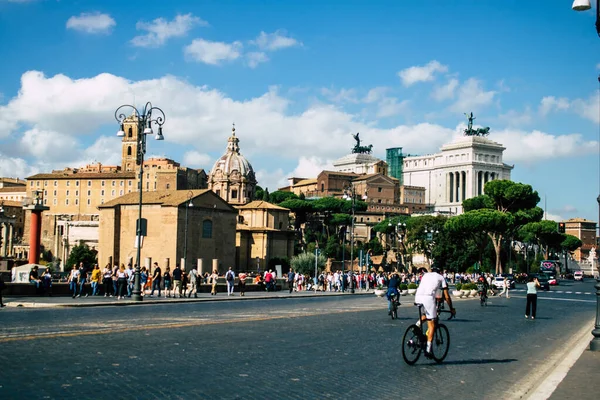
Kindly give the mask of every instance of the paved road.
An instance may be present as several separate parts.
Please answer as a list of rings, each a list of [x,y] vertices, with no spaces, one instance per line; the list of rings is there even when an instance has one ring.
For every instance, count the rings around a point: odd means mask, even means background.
[[[283,299],[113,307],[53,309],[3,309],[0,317],[0,398],[41,398],[60,399],[79,398],[242,399],[371,398],[389,399],[423,397],[438,398],[442,392],[450,399],[507,399],[522,389],[542,382],[545,372],[559,357],[570,337],[583,329],[590,329],[596,306],[592,283],[566,283],[539,296],[538,319],[534,321],[524,319],[525,293],[517,290],[507,299],[491,298],[488,307],[482,308],[476,300],[457,300],[458,319],[448,322],[452,343],[448,358],[441,366],[424,359],[411,368],[403,363],[399,346],[403,332],[416,318],[416,309],[405,301],[400,311],[400,320],[392,321],[387,315],[384,301],[374,296],[353,296]]]

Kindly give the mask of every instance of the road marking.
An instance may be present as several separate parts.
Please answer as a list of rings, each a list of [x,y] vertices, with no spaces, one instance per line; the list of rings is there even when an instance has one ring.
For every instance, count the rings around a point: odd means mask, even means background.
[[[242,319],[236,318],[229,318],[217,320],[207,320],[201,317],[183,322],[168,323],[127,326],[108,327],[103,329],[63,331],[49,332],[34,334],[28,334],[0,337],[0,343],[16,341],[21,341],[65,337],[71,337],[89,335],[94,335],[148,330],[181,328],[208,325],[250,322],[274,320],[280,319],[306,317],[318,315],[337,314],[363,311],[367,308],[359,308],[361,309],[336,310],[327,312],[323,310],[319,310],[315,312],[303,312],[299,313],[292,311],[283,315],[261,316],[254,316]],[[381,304],[372,305],[372,310],[381,310]]]
[[[582,292],[575,292],[575,294],[582,294]]]
[[[562,359],[550,374],[535,390],[528,398],[528,400],[544,400],[548,399],[563,380],[569,371],[580,357],[583,352],[587,349],[590,342],[593,338],[589,327],[594,323],[590,320],[589,325],[585,324],[583,328],[577,333],[575,343],[574,343],[571,351],[564,357]],[[568,344],[565,348],[571,348]]]
[[[562,301],[577,302],[592,303],[596,303],[596,301],[594,300],[571,299],[567,298],[557,298],[547,297],[541,296],[543,297],[537,296],[538,300],[541,299],[545,300]],[[513,296],[511,297],[522,298],[527,298],[524,296]]]
[[[585,292],[584,294],[589,295],[593,294],[590,292]]]

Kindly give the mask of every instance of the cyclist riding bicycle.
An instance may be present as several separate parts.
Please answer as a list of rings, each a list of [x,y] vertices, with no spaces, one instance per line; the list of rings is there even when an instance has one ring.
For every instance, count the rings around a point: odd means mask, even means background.
[[[485,295],[483,296],[487,297],[487,293],[490,288],[490,287],[487,282],[483,276],[480,276],[478,280],[477,281],[477,292],[480,296]]]
[[[391,315],[392,311],[392,300],[395,296],[396,301],[399,303],[400,295],[399,289],[400,281],[399,277],[397,273],[392,273],[392,274],[388,283],[387,300],[388,298],[388,315]]]
[[[452,305],[452,301],[449,294],[447,282],[441,274],[439,268],[435,265],[431,267],[431,272],[425,272],[418,287],[415,297],[415,304],[422,304],[425,312],[421,317],[421,321],[416,322],[419,326],[422,321],[427,321],[428,326],[427,333],[427,346],[425,355],[429,357],[431,353],[432,342],[433,340],[437,316],[436,293],[441,289],[443,292],[443,297],[449,305],[453,317],[457,312]]]

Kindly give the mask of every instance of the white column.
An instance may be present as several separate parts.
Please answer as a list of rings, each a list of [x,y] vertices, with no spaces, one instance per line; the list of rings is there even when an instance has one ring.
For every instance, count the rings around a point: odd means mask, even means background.
[[[217,270],[218,272],[218,259],[213,259],[212,262],[212,268],[213,270]]]
[[[8,230],[7,228],[7,224],[3,222],[4,223],[0,223],[0,237],[1,241],[0,248],[0,256],[5,257],[6,257],[6,248],[7,242],[6,235]]]
[[[459,203],[462,201],[461,196],[460,198],[462,184],[461,179],[461,174],[460,172],[456,172],[456,202]]]
[[[450,202],[451,194],[450,196],[451,190],[450,183],[451,181],[449,172],[446,172],[446,188],[445,198],[446,196],[445,202],[448,203]]]
[[[198,276],[202,276],[203,272],[204,274],[203,267],[203,260],[199,258],[198,260],[197,258],[197,268]]]
[[[13,243],[14,229],[14,225],[9,223],[8,247],[7,255],[10,256],[14,255],[13,254]]]

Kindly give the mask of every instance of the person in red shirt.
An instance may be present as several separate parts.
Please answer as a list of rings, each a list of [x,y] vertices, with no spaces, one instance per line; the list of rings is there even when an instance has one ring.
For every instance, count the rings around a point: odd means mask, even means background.
[[[244,272],[240,272],[238,275],[238,282],[240,294],[240,296],[244,296],[245,295],[245,291],[246,283],[245,281],[247,277],[247,274]]]
[[[273,277],[270,269],[267,273],[266,271],[265,277],[266,291],[272,291]]]

